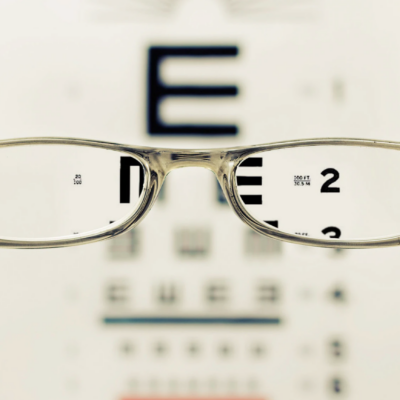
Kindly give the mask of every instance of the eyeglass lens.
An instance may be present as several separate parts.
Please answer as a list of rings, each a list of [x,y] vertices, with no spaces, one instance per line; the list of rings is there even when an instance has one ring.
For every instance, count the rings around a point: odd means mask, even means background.
[[[237,188],[245,208],[256,219],[275,227],[284,232],[319,239],[369,240],[374,238],[395,236],[400,234],[400,183],[399,179],[400,163],[400,152],[396,150],[371,147],[339,146],[322,146],[298,147],[262,152],[245,159],[237,169]]]
[[[22,146],[7,147],[0,149],[0,180],[2,184],[0,215],[0,236],[14,238],[19,240],[24,239],[52,238],[79,234],[107,227],[112,223],[128,217],[137,207],[143,184],[143,169],[136,159],[123,153],[97,148],[66,145],[28,145]]]

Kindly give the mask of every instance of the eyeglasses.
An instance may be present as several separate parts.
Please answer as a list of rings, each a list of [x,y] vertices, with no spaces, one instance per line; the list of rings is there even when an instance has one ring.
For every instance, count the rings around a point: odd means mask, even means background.
[[[273,238],[299,244],[337,248],[367,248],[400,245],[400,143],[374,140],[332,138],[291,141],[252,146],[221,149],[189,150],[142,147],[89,140],[64,138],[25,138],[0,141],[0,246],[14,248],[39,248],[62,247],[88,243],[114,237],[138,225],[153,205],[167,174],[177,168],[192,166],[207,168],[214,172],[229,203],[240,219],[260,234]]]

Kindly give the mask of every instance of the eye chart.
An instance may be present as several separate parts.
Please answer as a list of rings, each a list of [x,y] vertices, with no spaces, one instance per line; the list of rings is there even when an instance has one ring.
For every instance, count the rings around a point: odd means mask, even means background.
[[[2,318],[0,333],[0,397],[5,399],[194,400],[396,399],[400,394],[397,371],[400,367],[400,319],[397,305],[400,300],[400,277],[397,248],[362,251],[316,249],[269,240],[248,229],[230,210],[212,172],[189,167],[169,174],[156,204],[141,225],[116,239],[68,249],[30,250],[0,250],[0,311]],[[396,14],[387,1],[330,2],[319,0],[141,0],[9,1],[0,1],[0,139],[34,136],[67,136],[141,145],[183,148],[226,147],[314,137],[355,137],[400,140],[398,54],[400,47]],[[301,216],[302,208],[290,212]]]

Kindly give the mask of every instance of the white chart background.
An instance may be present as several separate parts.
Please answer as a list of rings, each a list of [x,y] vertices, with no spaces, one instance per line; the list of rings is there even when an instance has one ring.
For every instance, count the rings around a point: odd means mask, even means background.
[[[66,249],[36,250],[0,250],[0,399],[43,399],[115,400],[145,398],[234,398],[283,400],[344,398],[370,400],[399,398],[400,344],[400,248],[341,252],[270,242],[251,232],[226,205],[218,203],[215,178],[206,170],[182,169],[168,176],[164,195],[138,229],[119,240]],[[31,136],[65,136],[168,147],[217,147],[314,137],[337,136],[400,140],[400,7],[389,0],[286,1],[197,0],[163,1],[93,0],[89,1],[1,0],[0,5],[0,139]],[[170,84],[235,84],[240,88],[238,97],[215,100],[169,99],[160,109],[165,122],[186,122],[196,120],[237,123],[241,131],[234,137],[150,137],[146,132],[146,83],[148,48],[153,45],[237,45],[240,55],[224,60],[167,60],[162,67],[162,78]],[[104,325],[103,317],[124,315],[270,316],[282,318],[280,325],[252,326]],[[176,305],[160,305],[157,296],[160,285],[177,284],[179,296]],[[227,300],[210,305],[206,298],[210,285],[225,285]],[[275,286],[276,301],[257,301],[261,284]],[[341,356],[335,356],[331,345],[339,340]]]

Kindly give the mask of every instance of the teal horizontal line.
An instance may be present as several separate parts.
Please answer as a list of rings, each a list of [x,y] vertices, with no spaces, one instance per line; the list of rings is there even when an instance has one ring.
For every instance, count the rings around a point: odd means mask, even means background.
[[[221,317],[103,317],[103,323],[112,325],[127,324],[132,324],[141,325],[139,324],[160,325],[168,324],[175,325],[249,325],[277,325],[282,322],[280,318],[276,317]]]

